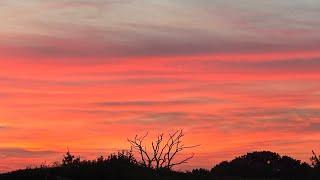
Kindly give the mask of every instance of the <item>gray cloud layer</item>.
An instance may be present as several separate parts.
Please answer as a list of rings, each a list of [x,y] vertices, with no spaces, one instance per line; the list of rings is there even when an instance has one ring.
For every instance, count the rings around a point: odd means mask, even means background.
[[[87,1],[44,1],[32,0],[25,4],[18,1],[2,1],[1,11],[0,15],[5,18],[0,31],[2,41],[0,44],[0,48],[9,52],[19,51],[20,55],[47,57],[89,57],[98,58],[132,56],[153,56],[203,54],[214,53],[230,53],[284,51],[317,50],[320,41],[318,34],[320,21],[316,17],[320,15],[319,2],[311,0],[307,1],[298,0],[292,1],[287,0],[279,1],[258,2],[253,0],[242,0],[236,3],[229,0],[210,1],[204,0],[198,1],[192,0],[184,1],[178,0],[170,1],[136,1],[132,0],[118,1],[103,1],[99,0]]]

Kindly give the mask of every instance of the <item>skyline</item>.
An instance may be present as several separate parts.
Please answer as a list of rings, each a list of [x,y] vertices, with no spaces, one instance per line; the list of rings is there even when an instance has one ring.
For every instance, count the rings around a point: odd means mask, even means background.
[[[202,144],[196,151],[196,157],[185,168],[205,166],[210,167],[224,159],[231,159],[248,151],[259,150],[270,150],[289,155],[308,162],[312,150],[320,150],[320,53],[319,49],[320,39],[318,33],[320,29],[320,1],[312,0],[299,0],[267,1],[241,0],[236,2],[229,0],[117,0],[58,0],[54,2],[47,0],[32,0],[25,2],[14,0],[2,0],[0,4],[0,15],[2,19],[0,31],[0,138],[0,172],[42,163],[44,159],[48,162],[59,160],[68,147],[72,151],[88,158],[129,147],[126,139],[138,134],[166,132],[184,128],[186,133],[186,144]],[[6,166],[7,161],[13,166]]]

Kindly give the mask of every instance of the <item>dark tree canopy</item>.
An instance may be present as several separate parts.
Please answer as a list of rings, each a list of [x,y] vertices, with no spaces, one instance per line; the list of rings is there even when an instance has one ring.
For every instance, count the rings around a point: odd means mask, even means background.
[[[236,158],[230,161],[225,161],[217,165],[212,169],[212,173],[216,175],[222,176],[226,175],[230,176],[251,177],[297,177],[304,176],[309,171],[310,167],[306,164],[287,156],[281,156],[276,153],[268,151],[263,151],[257,152],[248,153],[245,155]]]

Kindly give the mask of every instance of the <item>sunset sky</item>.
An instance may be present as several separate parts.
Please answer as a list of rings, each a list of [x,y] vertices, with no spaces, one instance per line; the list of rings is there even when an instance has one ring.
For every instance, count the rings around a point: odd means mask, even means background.
[[[88,159],[129,147],[126,139],[136,134],[168,132],[183,128],[186,135],[185,144],[202,144],[193,150],[196,154],[195,158],[181,169],[200,167],[210,168],[215,164],[253,150],[271,150],[309,162],[312,150],[320,151],[320,0],[147,0],[1,0],[0,9],[0,172],[60,160],[67,149]]]

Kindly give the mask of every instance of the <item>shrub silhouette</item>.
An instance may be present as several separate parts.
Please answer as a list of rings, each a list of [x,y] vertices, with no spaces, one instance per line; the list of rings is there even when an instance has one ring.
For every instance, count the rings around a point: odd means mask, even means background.
[[[122,151],[114,154],[110,154],[107,158],[101,156],[94,160],[81,160],[80,157],[77,157],[68,151],[63,157],[62,162],[60,166],[56,164],[51,167],[42,167],[31,169],[20,170],[13,172],[1,175],[0,179],[30,179],[34,180],[53,179],[80,179],[78,180],[87,179],[129,179],[145,179],[145,177],[152,177],[154,173],[152,169],[148,169],[138,164],[131,151]]]
[[[249,177],[305,177],[310,170],[310,166],[305,163],[301,163],[301,161],[292,158],[287,156],[282,156],[282,157],[278,154],[273,152],[267,151],[262,151],[260,152],[256,152],[248,153],[245,155],[238,157],[233,160],[229,162],[225,161],[215,166],[211,171],[214,175],[219,176],[228,176]]]
[[[81,160],[80,157],[76,157],[70,153],[69,149],[66,154],[64,156],[62,161],[62,165],[65,166],[79,166],[81,164]]]

